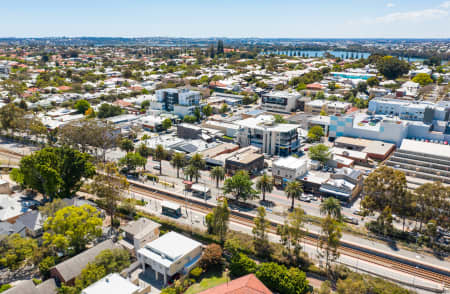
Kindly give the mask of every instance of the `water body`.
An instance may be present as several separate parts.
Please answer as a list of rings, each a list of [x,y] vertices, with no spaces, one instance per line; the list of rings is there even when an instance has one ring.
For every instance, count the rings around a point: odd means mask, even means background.
[[[360,52],[338,51],[328,51],[320,50],[322,51],[306,50],[290,50],[284,51],[271,51],[261,52],[261,54],[266,55],[272,54],[279,55],[295,56],[304,57],[322,57],[325,55],[326,51],[336,57],[339,57],[343,59],[347,59],[352,58],[356,59],[369,57],[372,54],[368,52]],[[410,62],[421,61],[425,60],[423,58],[405,57],[398,57],[399,58]]]

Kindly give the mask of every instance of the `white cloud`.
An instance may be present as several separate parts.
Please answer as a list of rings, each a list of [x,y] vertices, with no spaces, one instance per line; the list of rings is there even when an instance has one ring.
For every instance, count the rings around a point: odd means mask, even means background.
[[[383,16],[375,18],[374,22],[379,23],[391,23],[401,21],[415,21],[430,20],[442,18],[448,16],[449,12],[443,9],[439,9],[426,9],[417,11],[401,12],[393,13]],[[450,6],[450,1],[449,4]]]
[[[446,9],[450,9],[450,1],[446,1],[444,2],[438,7]]]
[[[396,6],[396,4],[392,3],[387,3],[386,6],[388,8],[392,8]]]

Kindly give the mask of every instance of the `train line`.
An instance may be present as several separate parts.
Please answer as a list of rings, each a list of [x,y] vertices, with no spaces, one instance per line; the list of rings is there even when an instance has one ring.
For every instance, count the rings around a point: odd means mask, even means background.
[[[392,269],[401,272],[415,276],[415,277],[434,282],[444,286],[446,288],[450,288],[450,274],[443,272],[441,268],[432,269],[433,266],[421,264],[414,260],[415,266],[411,262],[405,260],[401,261],[385,253],[378,255],[361,248],[356,248],[353,244],[349,244],[345,242],[341,242],[341,246],[339,248],[339,252],[344,255],[356,258],[360,260]],[[153,187],[145,186],[139,183],[131,182],[131,190],[135,192],[155,198],[159,200],[169,200],[185,206],[195,211],[205,214],[209,213],[213,205],[199,201],[188,200],[182,195],[166,191]],[[231,209],[230,217],[233,222],[249,227],[253,227],[253,216],[249,215]],[[318,241],[318,235],[310,233],[304,239],[306,243],[316,246]],[[278,223],[271,221],[271,227],[270,232],[277,235],[276,228]]]

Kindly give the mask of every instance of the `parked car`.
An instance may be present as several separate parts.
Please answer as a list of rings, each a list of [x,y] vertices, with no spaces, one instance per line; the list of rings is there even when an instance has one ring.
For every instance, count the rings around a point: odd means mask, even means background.
[[[344,220],[345,222],[357,225],[359,224],[359,222],[357,218],[344,216]]]
[[[359,209],[357,209],[353,211],[353,214],[356,215],[362,215],[362,211]]]
[[[162,169],[161,168],[161,166],[159,165],[155,165],[154,164],[153,169],[158,170]]]
[[[300,197],[300,201],[309,202],[311,202],[311,199],[307,196],[304,195]]]

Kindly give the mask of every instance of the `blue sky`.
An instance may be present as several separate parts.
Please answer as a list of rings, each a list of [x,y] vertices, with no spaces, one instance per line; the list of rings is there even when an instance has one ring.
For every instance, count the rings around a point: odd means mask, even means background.
[[[297,0],[167,0],[158,1],[148,0],[77,0],[73,1],[59,0],[1,0],[0,37],[91,36],[118,36],[131,37],[154,36],[189,37],[252,37],[343,38],[450,38],[450,1],[418,0],[316,0],[309,1]]]

